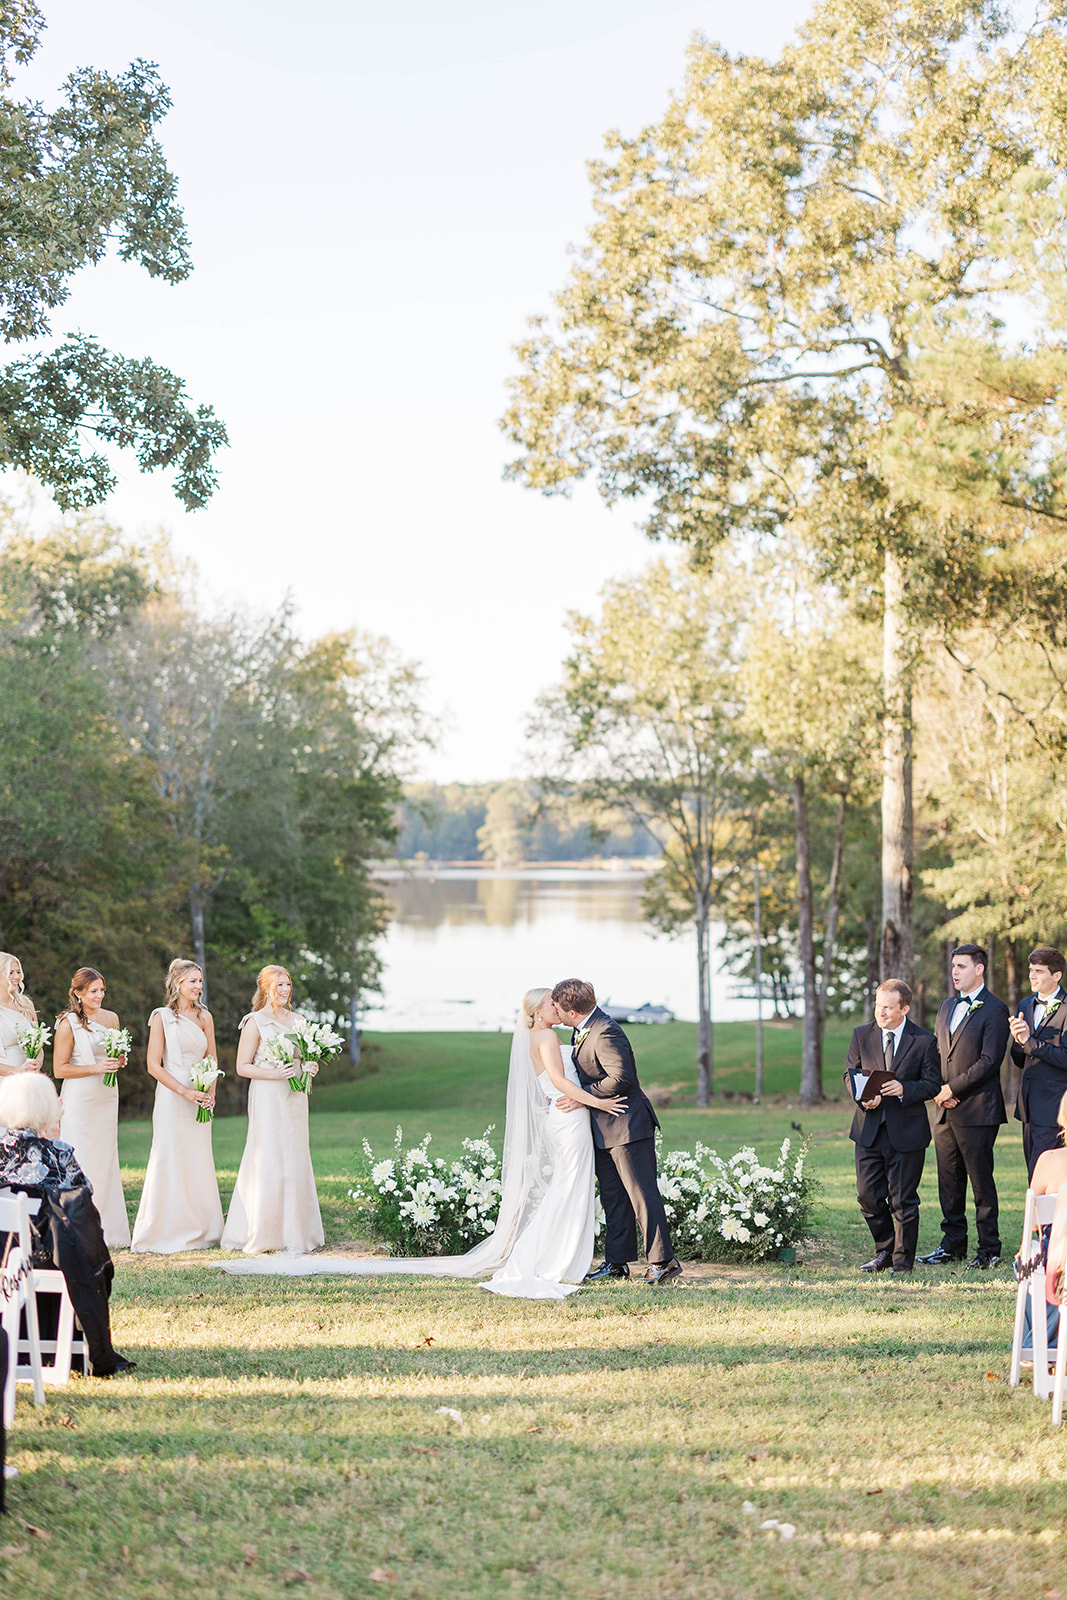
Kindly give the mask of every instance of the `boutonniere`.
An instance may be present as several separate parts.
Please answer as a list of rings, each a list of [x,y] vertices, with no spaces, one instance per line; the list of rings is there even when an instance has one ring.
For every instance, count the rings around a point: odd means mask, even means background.
[[[965,1021],[984,1005],[983,999],[977,999],[969,1003],[967,1011],[964,1018]]]
[[[575,1036],[574,1048],[578,1048],[589,1035],[590,1029],[586,1027],[578,1031]]]

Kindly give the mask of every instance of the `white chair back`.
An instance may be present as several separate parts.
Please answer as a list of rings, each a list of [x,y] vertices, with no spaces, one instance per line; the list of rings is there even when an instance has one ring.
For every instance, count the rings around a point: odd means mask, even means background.
[[[1022,1239],[1019,1255],[1021,1273],[1017,1291],[1009,1382],[1013,1387],[1020,1383],[1023,1333],[1027,1300],[1030,1304],[1033,1359],[1033,1389],[1037,1398],[1049,1398],[1054,1385],[1048,1371],[1047,1304],[1045,1296],[1045,1277],[1042,1261],[1043,1249],[1042,1228],[1052,1224],[1057,1201],[1057,1195],[1038,1195],[1029,1188],[1026,1193]],[[1064,1347],[1062,1334],[1058,1342],[1058,1351]]]
[[[36,1405],[43,1405],[45,1400],[41,1354],[36,1308],[36,1288],[32,1258],[31,1205],[26,1195],[5,1190],[0,1195],[0,1234],[9,1236],[5,1259],[0,1276],[0,1317],[9,1342],[9,1371],[3,1399],[5,1427],[13,1421],[15,1406],[15,1385],[18,1374],[21,1320],[24,1313],[27,1329],[28,1377],[32,1380]],[[39,1201],[32,1204],[35,1211]]]

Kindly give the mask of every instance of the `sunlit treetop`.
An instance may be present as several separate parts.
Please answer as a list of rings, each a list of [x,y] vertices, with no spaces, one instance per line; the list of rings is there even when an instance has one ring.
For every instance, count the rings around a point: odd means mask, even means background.
[[[25,470],[47,485],[63,508],[88,506],[107,496],[116,481],[107,456],[91,442],[134,450],[142,471],[164,468],[173,472],[175,493],[189,510],[207,503],[217,482],[212,456],[226,441],[225,428],[208,405],[189,406],[181,379],[146,358],[124,359],[83,333],[53,342],[53,314],[67,299],[73,274],[102,260],[110,250],[172,284],[185,279],[192,269],[187,235],[175,183],[154,130],[171,106],[170,94],[153,64],[138,59],[116,77],[88,67],[69,74],[56,109],[13,95],[17,71],[40,45],[45,19],[33,0],[6,0],[0,12],[0,335],[11,346],[31,341],[41,347],[0,369],[0,466]]]

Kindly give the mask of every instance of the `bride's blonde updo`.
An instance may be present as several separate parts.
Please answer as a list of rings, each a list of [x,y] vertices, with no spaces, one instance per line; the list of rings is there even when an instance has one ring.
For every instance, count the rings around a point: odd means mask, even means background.
[[[534,1015],[551,991],[549,987],[539,987],[528,990],[523,997],[521,1007],[521,1019],[527,1028],[534,1029]]]

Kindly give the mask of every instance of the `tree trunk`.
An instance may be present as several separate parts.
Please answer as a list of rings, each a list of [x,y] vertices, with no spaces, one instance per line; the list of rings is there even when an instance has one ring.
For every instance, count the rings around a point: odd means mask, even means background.
[[[1017,1015],[1020,1002],[1020,987],[1016,947],[1014,940],[1005,940],[1004,946],[1005,954],[1007,1004],[1011,1015]]]
[[[880,981],[896,977],[912,983],[914,960],[913,877],[914,855],[914,831],[912,785],[912,719],[910,670],[905,633],[904,574],[898,557],[891,547],[886,550],[884,567],[883,684],[885,703],[883,730],[882,844],[882,920],[880,944]]]
[[[763,1019],[762,996],[762,937],[759,864],[758,858],[754,865],[754,903],[755,977],[757,1008],[756,1030],[754,1103],[759,1103],[762,1097],[763,1087]]]
[[[350,1064],[354,1068],[359,1068],[361,1056],[361,1043],[359,1029],[359,1007],[360,995],[358,917],[354,915],[352,935],[352,964],[351,981],[352,989],[349,1007],[350,1030],[349,1049]]]
[[[1010,1016],[1018,1015],[1020,1001],[1020,986],[1016,946],[1014,940],[1006,939],[1004,943],[1006,976],[1007,1002]],[[1020,1069],[1016,1066],[1009,1050],[1007,1058],[1008,1062],[1008,1083],[1006,1092],[1010,1106],[1014,1107],[1018,1097]]]
[[[206,1007],[208,1003],[208,990],[205,954],[205,918],[203,893],[200,884],[196,883],[191,887],[189,897],[194,949],[194,958],[199,966],[203,975],[203,985],[201,993],[201,1003]]]
[[[879,980],[880,958],[879,932],[880,928],[880,897],[872,899],[868,921],[868,943],[865,982],[866,1000],[865,1016],[873,1014],[874,997]]]
[[[705,1108],[709,1103],[713,1082],[713,1047],[711,1001],[711,981],[709,941],[710,897],[701,891],[697,893],[695,907],[698,971],[698,1056],[697,1105]]]
[[[820,1076],[825,1022],[828,1010],[828,990],[831,979],[833,962],[836,952],[836,938],[840,907],[840,884],[843,858],[848,792],[847,787],[839,794],[832,859],[827,891],[827,908],[822,967],[819,985],[819,1017],[818,1044],[820,1063]]]
[[[821,1054],[819,1048],[819,1001],[815,957],[812,888],[811,882],[809,822],[804,779],[798,775],[794,781],[794,805],[796,840],[798,896],[798,926],[804,997],[802,1071],[799,1095],[801,1100],[811,1101],[822,1098]]]

